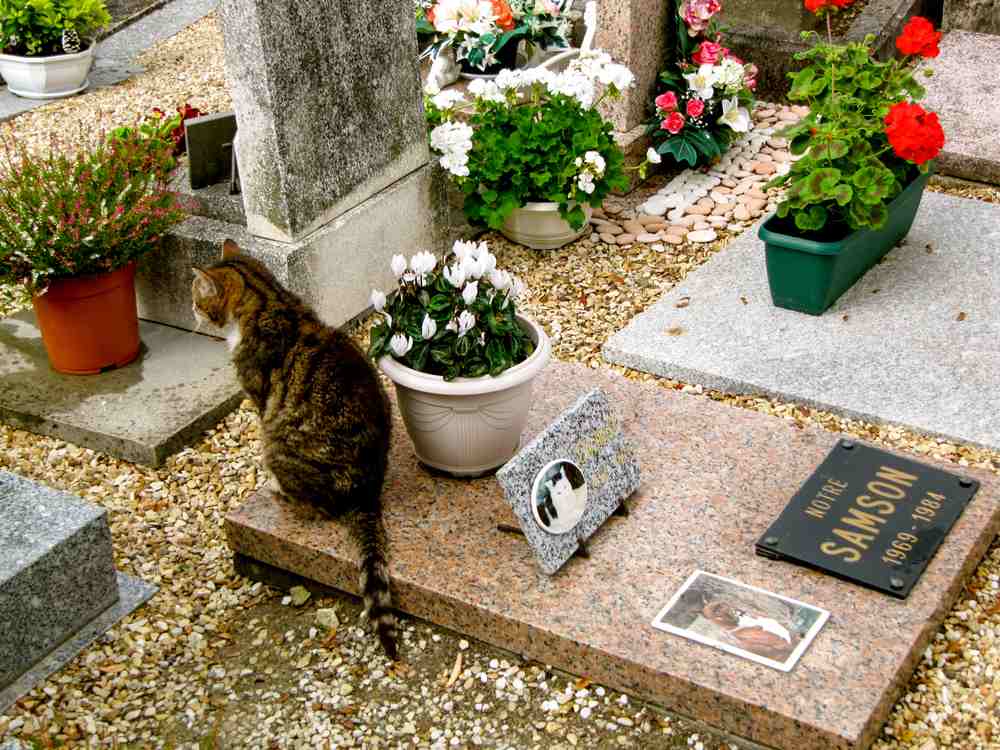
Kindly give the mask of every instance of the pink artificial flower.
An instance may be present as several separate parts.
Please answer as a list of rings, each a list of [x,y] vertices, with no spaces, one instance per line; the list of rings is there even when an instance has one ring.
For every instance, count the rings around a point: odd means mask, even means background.
[[[676,110],[678,105],[677,97],[674,92],[665,92],[657,97],[654,101],[657,108],[665,112],[671,112]]]
[[[757,84],[757,79],[759,72],[758,66],[753,63],[749,63],[744,65],[744,83],[751,91],[755,91]]]
[[[730,51],[718,43],[706,40],[699,44],[692,56],[692,61],[700,65],[705,64],[715,65],[720,62]]]
[[[721,10],[721,3],[717,0],[685,0],[681,10],[681,15],[688,29],[688,35],[694,37],[701,33],[708,25],[711,18]]]
[[[697,98],[691,98],[686,105],[686,112],[689,117],[699,117],[704,111],[705,107],[704,100]]]
[[[668,117],[661,122],[661,129],[665,129],[672,134],[677,134],[684,127],[685,119],[681,113],[674,111]]]

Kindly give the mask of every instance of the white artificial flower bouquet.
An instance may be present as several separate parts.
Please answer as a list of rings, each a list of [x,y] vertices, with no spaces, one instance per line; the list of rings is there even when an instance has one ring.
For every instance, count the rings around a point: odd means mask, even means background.
[[[465,195],[464,210],[470,220],[498,230],[511,212],[531,201],[557,202],[561,216],[576,230],[586,221],[582,204],[600,206],[609,191],[627,188],[623,153],[612,137],[613,128],[598,111],[598,104],[606,98],[615,98],[635,83],[632,73],[600,50],[584,51],[561,72],[540,68],[501,71],[493,81],[473,80],[467,92],[471,99],[450,90],[426,99],[431,148],[440,155],[440,163],[455,179]],[[644,173],[647,161],[638,167]]]
[[[379,290],[371,291],[371,304],[381,318],[370,332],[369,354],[375,361],[387,355],[417,371],[441,376],[449,381],[459,377],[495,376],[523,361],[534,351],[534,344],[515,317],[517,303],[527,291],[519,278],[497,267],[496,258],[485,243],[457,241],[450,253],[440,261],[430,252],[419,252],[408,261],[402,254],[392,257],[391,268],[397,280],[397,290],[389,295]]]

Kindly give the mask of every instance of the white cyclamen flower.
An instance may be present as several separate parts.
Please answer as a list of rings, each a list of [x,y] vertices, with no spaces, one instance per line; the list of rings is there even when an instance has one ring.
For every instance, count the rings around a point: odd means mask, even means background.
[[[386,294],[378,290],[373,288],[370,298],[370,303],[377,312],[383,312],[386,301]]]
[[[429,340],[437,333],[437,326],[436,321],[427,314],[426,313],[422,323],[421,334],[424,340]]]
[[[474,281],[466,285],[466,286],[462,293],[463,300],[466,305],[472,305],[475,301],[478,295],[478,281]]]
[[[401,333],[397,333],[390,339],[390,348],[396,357],[403,357],[412,349],[413,343],[411,336]]]
[[[426,251],[422,251],[413,256],[410,261],[410,267],[419,277],[431,272],[435,268],[437,261],[436,257],[431,253]]]
[[[715,68],[711,65],[706,63],[701,65],[695,73],[686,74],[683,76],[687,82],[690,90],[699,98],[708,101],[714,96],[714,87],[716,83]]]
[[[662,159],[661,155],[653,148],[651,146],[647,151],[646,157],[647,161],[653,164],[657,164],[661,163]]]
[[[464,336],[475,326],[476,318],[474,314],[467,310],[465,310],[458,316],[458,337],[460,338]]]
[[[443,270],[444,277],[453,287],[458,288],[462,287],[466,279],[466,271],[464,263],[458,262],[450,266],[446,266]]]
[[[458,332],[458,326],[457,319],[452,318],[445,326],[445,329],[449,331]]]
[[[515,300],[522,298],[527,291],[527,288],[524,282],[517,276],[512,276],[510,287],[508,295]]]
[[[749,112],[746,108],[739,107],[737,97],[722,101],[722,106],[723,114],[719,117],[718,122],[728,126],[736,132],[744,133],[749,131],[751,127],[751,120]]]
[[[454,243],[452,251],[456,257],[460,262],[465,260],[468,258],[474,258],[477,253],[477,243],[458,240]]]
[[[393,273],[398,279],[407,270],[407,263],[406,259],[403,255],[397,254],[392,257],[390,265]]]
[[[511,284],[511,278],[509,272],[499,269],[494,269],[489,272],[489,281],[496,290],[503,291]]]

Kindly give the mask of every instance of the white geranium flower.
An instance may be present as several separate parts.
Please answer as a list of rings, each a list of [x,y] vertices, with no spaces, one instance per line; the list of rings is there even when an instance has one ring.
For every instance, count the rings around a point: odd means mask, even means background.
[[[386,301],[386,295],[381,291],[373,288],[370,298],[370,303],[375,310],[380,313],[383,312]]]
[[[501,91],[506,91],[519,88],[525,84],[521,70],[509,69],[503,69],[498,72],[494,81],[497,87]]]
[[[577,188],[588,194],[592,194],[595,191],[594,176],[591,172],[585,172],[578,175],[577,182]]]
[[[647,161],[653,164],[657,164],[661,163],[662,159],[661,155],[653,148],[651,146],[647,151],[646,157]]]
[[[492,80],[474,79],[469,84],[467,91],[477,99],[490,102],[502,102],[506,101],[505,95]]]
[[[687,82],[689,88],[697,97],[707,101],[713,97],[714,93],[714,87],[716,83],[715,67],[707,63],[701,65],[695,73],[686,74],[683,76]]]
[[[736,132],[745,133],[749,131],[751,127],[751,120],[749,111],[745,108],[739,107],[737,97],[722,101],[722,106],[723,114],[719,117],[718,122],[728,126]]]
[[[392,257],[390,265],[392,271],[397,278],[403,275],[407,268],[407,262],[405,257],[401,254],[397,254]]]
[[[425,316],[422,323],[421,334],[424,340],[429,340],[437,333],[437,325],[435,320],[425,313]]]
[[[465,283],[466,277],[466,271],[463,263],[458,262],[446,267],[442,270],[445,278],[454,288],[460,288]]]
[[[466,305],[472,305],[478,295],[478,281],[474,281],[466,285],[462,293],[463,300]]]
[[[404,357],[412,348],[413,342],[411,337],[402,333],[398,333],[393,336],[390,341],[390,348],[396,357]]]
[[[432,103],[438,108],[443,110],[451,108],[457,104],[465,101],[463,94],[459,91],[453,90],[448,90],[438,93],[432,97]]]
[[[606,164],[605,160],[598,151],[587,151],[584,156],[584,161],[593,166],[593,170],[597,176],[602,176],[605,170]]]
[[[474,314],[467,310],[465,310],[458,316],[458,337],[460,338],[466,335],[476,324],[476,318]]]

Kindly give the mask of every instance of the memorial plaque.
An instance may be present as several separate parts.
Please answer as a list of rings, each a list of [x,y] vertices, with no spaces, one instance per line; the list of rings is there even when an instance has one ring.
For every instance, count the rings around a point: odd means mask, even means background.
[[[229,180],[232,174],[233,142],[236,132],[236,118],[232,112],[202,116],[184,121],[186,143],[189,162],[189,172],[191,188],[198,189]]]
[[[496,477],[519,521],[521,530],[534,551],[544,572],[551,575],[564,565],[639,485],[640,471],[635,452],[622,435],[620,421],[604,392],[598,387],[582,397],[526,446],[498,471]]]
[[[804,484],[756,545],[758,555],[804,564],[902,599],[907,597],[945,537],[979,488],[978,481],[909,460],[861,443],[842,439]]]

